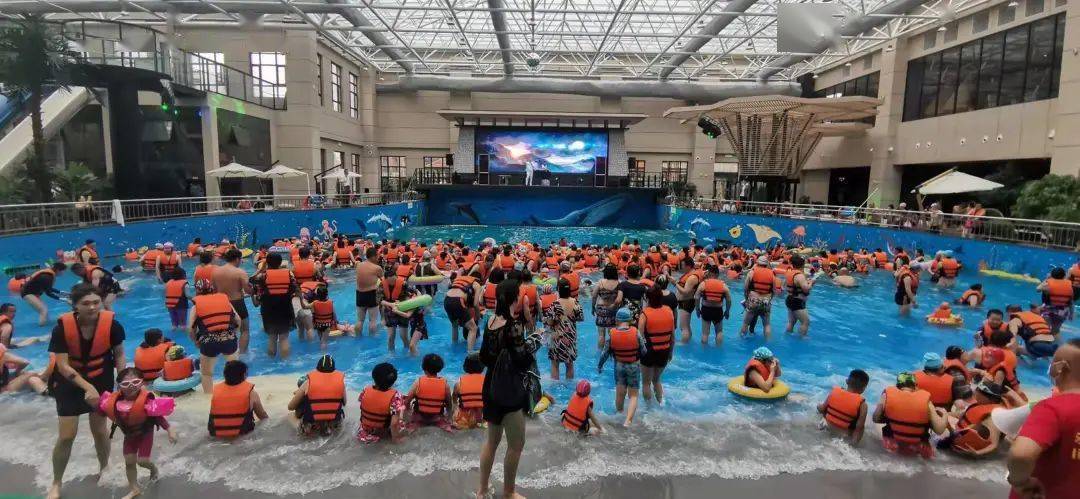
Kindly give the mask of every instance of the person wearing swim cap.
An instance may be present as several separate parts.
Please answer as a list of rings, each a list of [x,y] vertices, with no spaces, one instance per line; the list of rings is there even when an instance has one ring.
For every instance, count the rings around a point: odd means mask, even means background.
[[[947,414],[945,410],[934,406],[931,400],[931,393],[918,389],[915,375],[909,372],[901,372],[897,376],[895,385],[886,388],[876,408],[872,419],[874,423],[882,424],[883,445],[887,451],[904,455],[918,455],[928,460],[934,456],[934,450],[929,441],[931,431],[939,435],[947,431]]]
[[[779,281],[770,266],[769,258],[763,255],[757,258],[756,264],[747,274],[744,284],[744,304],[745,310],[743,323],[740,329],[740,336],[745,336],[758,319],[763,319],[763,334],[767,341],[771,336],[770,318],[771,314],[771,301],[776,290],[781,288]]]
[[[769,348],[762,346],[754,350],[752,354],[752,359],[749,361],[744,369],[744,376],[743,385],[749,388],[756,388],[768,393],[775,385],[777,380],[782,374],[779,360]]]
[[[603,433],[603,428],[595,414],[593,401],[590,396],[591,386],[587,380],[579,380],[574,393],[561,414],[561,421],[564,428],[586,436],[594,428],[597,435]]]
[[[641,373],[639,361],[646,353],[646,342],[641,332],[630,324],[633,320],[633,313],[628,308],[622,307],[615,313],[616,327],[611,330],[606,346],[600,358],[598,366],[598,373],[602,373],[604,365],[609,357],[614,357],[615,361],[614,373],[616,387],[615,402],[617,412],[623,412],[625,399],[629,396],[629,401],[623,426],[628,428],[631,424],[638,405],[638,392],[641,385]]]
[[[343,409],[346,403],[346,394],[344,374],[336,369],[334,358],[327,353],[318,359],[315,370],[308,373],[303,382],[294,393],[288,404],[288,410],[293,411],[290,415],[290,420],[301,436],[311,436],[315,435],[328,436],[339,429],[344,417]]]

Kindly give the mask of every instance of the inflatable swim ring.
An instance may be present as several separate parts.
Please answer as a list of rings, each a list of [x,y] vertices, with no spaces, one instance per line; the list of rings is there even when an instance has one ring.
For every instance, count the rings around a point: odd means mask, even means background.
[[[930,316],[928,316],[926,320],[930,324],[942,326],[946,326],[957,327],[963,325],[963,319],[960,315],[953,314],[948,318],[941,318]]]
[[[555,401],[550,395],[544,394],[538,402],[533,409],[533,414],[540,414],[548,410]]]
[[[139,248],[138,249],[137,251],[140,255],[145,253],[149,249],[148,246],[143,246]]]
[[[328,332],[328,337],[333,338],[340,337],[344,335],[345,333],[343,330],[339,329],[333,329],[329,331]]]
[[[7,288],[10,294],[15,295],[20,295],[25,279],[17,279],[13,277],[8,282]]]
[[[242,249],[241,250],[241,254],[242,258],[246,258],[251,256],[254,252],[252,249],[248,248],[244,248]]]
[[[1007,279],[1018,280],[1033,283],[1038,283],[1042,282],[1038,278],[1028,275],[1011,273],[998,270],[980,269],[980,274],[996,277]]]
[[[432,298],[430,295],[423,294],[401,302],[397,305],[398,310],[404,312],[428,306],[432,303]]]
[[[743,385],[743,376],[739,375],[730,379],[727,385],[728,390],[737,395],[746,398],[758,400],[773,400],[785,398],[790,394],[790,387],[780,380],[775,380],[773,389],[768,392],[765,392],[757,388],[750,388]]]
[[[189,377],[184,379],[172,381],[167,381],[163,378],[156,379],[152,384],[152,390],[162,393],[177,393],[192,390],[200,384],[201,380],[201,373],[195,373]]]
[[[447,278],[440,274],[441,275],[429,276],[410,276],[407,281],[408,284],[415,285],[426,285],[437,284],[441,282]]]
[[[534,276],[532,282],[536,285],[542,287],[546,285],[557,286],[557,279],[551,277],[543,278],[539,276]]]

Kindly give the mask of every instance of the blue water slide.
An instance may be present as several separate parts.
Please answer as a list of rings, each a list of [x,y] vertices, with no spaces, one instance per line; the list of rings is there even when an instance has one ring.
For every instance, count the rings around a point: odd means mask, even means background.
[[[11,96],[0,94],[0,130],[6,129],[10,122],[19,116],[21,116],[27,100],[27,95],[22,93]]]

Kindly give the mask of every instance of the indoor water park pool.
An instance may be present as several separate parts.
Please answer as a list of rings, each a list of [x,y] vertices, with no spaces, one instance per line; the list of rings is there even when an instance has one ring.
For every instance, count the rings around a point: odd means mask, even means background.
[[[881,449],[878,426],[868,423],[868,436],[857,449],[821,433],[815,407],[853,369],[864,369],[872,378],[866,394],[872,407],[898,372],[918,370],[924,352],[943,353],[950,344],[973,348],[973,334],[988,309],[1040,301],[1033,283],[982,275],[968,262],[954,289],[940,290],[926,281],[919,292],[919,306],[910,317],[900,317],[893,302],[894,280],[889,272],[872,272],[850,290],[819,280],[808,299],[811,327],[808,337],[783,333],[787,316],[781,300],[773,302],[772,339],[766,343],[761,333],[739,337],[742,311],[737,305],[724,325],[723,346],[700,344],[700,318],[692,316],[693,339],[678,346],[663,376],[666,398],[664,406],[642,404],[633,427],[624,429],[614,406],[614,382],[611,362],[598,374],[597,332],[589,298],[583,297],[584,321],[579,324],[576,378],[590,380],[605,435],[583,440],[562,430],[558,415],[575,388],[576,380],[552,381],[545,347],[536,354],[544,388],[557,402],[528,426],[528,443],[518,482],[525,487],[569,486],[604,477],[628,475],[656,476],[671,475],[749,478],[823,470],[917,472],[1003,482],[998,463],[965,461],[942,452],[933,465],[888,454]],[[461,375],[466,343],[453,344],[442,301],[447,286],[443,283],[427,315],[429,339],[420,343],[420,355],[413,358],[399,343],[396,353],[387,353],[385,330],[381,325],[376,336],[342,337],[331,340],[328,350],[346,376],[349,394],[344,431],[327,438],[301,439],[283,418],[272,418],[252,435],[233,443],[212,442],[206,434],[206,406],[182,408],[170,418],[183,435],[178,445],[159,445],[155,453],[163,475],[253,491],[286,495],[329,490],[342,485],[365,486],[400,477],[474,469],[483,431],[446,433],[436,428],[421,429],[400,444],[360,445],[354,438],[359,416],[355,394],[370,382],[373,365],[391,361],[400,371],[396,388],[405,391],[420,374],[420,356],[435,352],[447,362],[442,374],[452,380]],[[678,247],[691,240],[687,231],[567,227],[408,226],[393,236],[405,240],[461,240],[473,247],[484,240],[607,244],[636,239],[644,245],[664,241]],[[7,450],[0,459],[34,467],[38,484],[47,484],[50,475],[48,443],[56,437],[52,401],[20,394],[1,398],[0,437]],[[183,332],[169,332],[162,285],[129,262],[107,258],[105,266],[120,264],[130,269],[118,277],[126,291],[114,308],[128,335],[124,345],[129,358],[147,328],[159,328],[190,352],[197,351]],[[251,308],[251,347],[244,359],[266,406],[285,406],[298,375],[312,369],[322,353],[317,342],[301,342],[292,334],[292,356],[286,360],[269,359],[257,309]],[[781,359],[784,380],[793,390],[788,399],[762,403],[737,397],[726,389],[728,379],[741,373],[753,350],[765,344]],[[984,307],[959,310],[965,325],[955,328],[930,325],[923,319],[939,302],[955,300],[971,283],[983,283],[987,298]],[[355,322],[353,271],[326,271],[340,321]],[[1049,391],[1046,360],[1021,365],[1017,373],[1026,390],[1038,398]],[[75,478],[97,472],[92,447],[84,430],[67,476]],[[18,338],[47,335],[28,306],[11,296],[20,309],[16,321]],[[40,370],[47,360],[47,340],[18,350]],[[118,486],[125,481],[121,468],[106,475],[106,482]],[[67,305],[47,299],[51,322]],[[56,287],[66,290],[76,279],[65,272]],[[729,282],[736,304],[741,300],[743,284]],[[1078,335],[1075,321],[1063,328],[1066,339]],[[190,276],[195,262],[186,258],[183,265]],[[247,258],[243,266],[251,274],[255,265]],[[940,248],[925,247],[927,255]]]

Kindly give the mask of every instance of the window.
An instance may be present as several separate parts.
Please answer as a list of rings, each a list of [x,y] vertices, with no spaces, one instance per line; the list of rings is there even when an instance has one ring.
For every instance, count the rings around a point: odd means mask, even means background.
[[[358,83],[357,76],[350,72],[348,76],[349,92],[349,99],[350,117],[354,119],[358,117]]]
[[[272,52],[254,52],[250,54],[251,72],[256,79],[253,85],[254,95],[258,98],[284,98],[286,94],[286,77],[285,73],[286,57],[284,53]]]
[[[906,121],[1057,97],[1059,84],[1064,27],[1064,14],[1058,14],[1023,25],[910,61],[908,66],[903,119]]]
[[[958,26],[956,22],[952,22],[946,26],[946,30],[944,33],[944,43],[949,43],[957,40],[958,33]]]
[[[360,155],[352,152],[351,157],[351,163],[353,173],[361,174],[361,170]]]
[[[321,54],[317,54],[317,66],[316,71],[317,75],[316,84],[316,91],[318,99],[319,105],[322,106],[324,105],[323,85],[323,72],[322,68],[323,64],[323,58]]]
[[[977,34],[987,30],[989,26],[989,18],[990,10],[984,10],[972,16],[972,33]]]
[[[333,151],[333,168],[344,168],[344,163],[345,153],[341,151]]]
[[[1032,16],[1043,12],[1044,8],[1044,0],[1026,0],[1025,5],[1025,16]]]
[[[1015,20],[1016,12],[1016,6],[1009,6],[1008,4],[1001,6],[998,10],[998,21],[997,25],[1000,26],[1013,22]]]
[[[927,50],[932,48],[936,45],[937,37],[937,31],[931,31],[924,34],[923,39],[923,50]]]
[[[222,65],[224,62],[224,53],[212,53],[202,52],[190,57],[190,61],[192,80],[195,87],[204,91],[212,92],[222,94],[226,92],[226,82],[224,69]]]
[[[431,157],[433,156],[425,156],[423,159],[423,168],[447,168],[445,157],[441,156]]]
[[[686,182],[688,178],[688,161],[662,161],[662,176],[665,181],[672,182]]]
[[[331,87],[332,109],[336,112],[342,112],[342,91],[341,70],[341,66],[335,63],[331,62],[330,66],[331,70]]]
[[[644,175],[646,171],[646,160],[636,160],[630,165],[630,169],[629,173],[631,176],[636,175]]]
[[[380,156],[380,189],[384,192],[400,192],[404,191],[407,183],[407,165],[405,156]]]
[[[878,98],[878,87],[880,72],[875,72],[817,91],[814,95],[821,97],[832,98],[850,96],[864,96]],[[864,122],[873,125],[875,122],[875,117],[871,116],[857,121]]]

